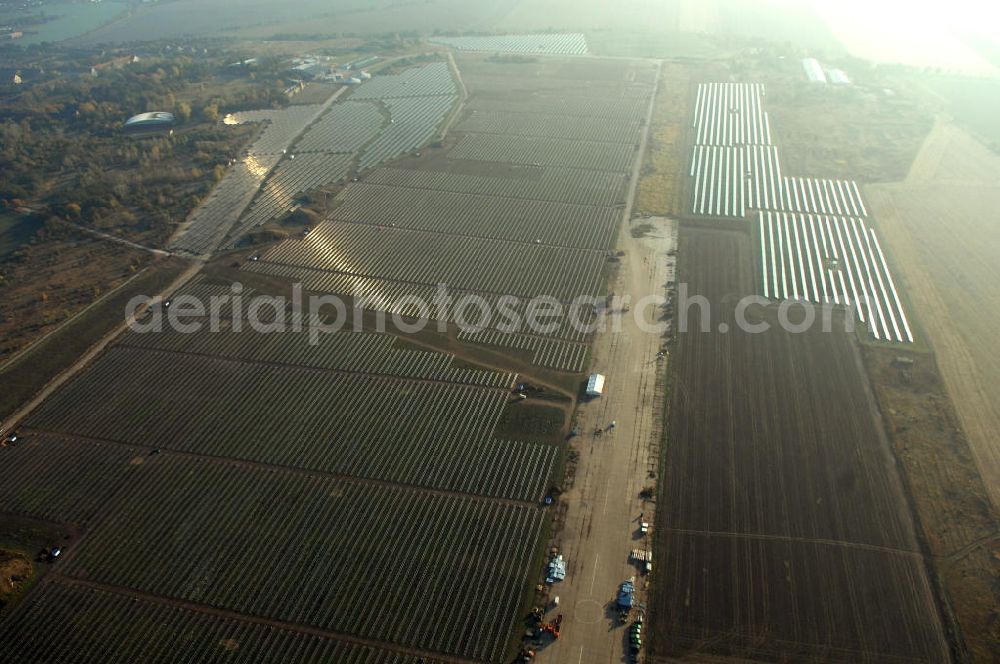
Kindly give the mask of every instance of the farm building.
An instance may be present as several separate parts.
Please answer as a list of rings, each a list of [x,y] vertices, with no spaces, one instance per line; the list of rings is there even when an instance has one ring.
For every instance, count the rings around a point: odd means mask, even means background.
[[[832,85],[850,85],[851,81],[847,74],[842,70],[837,68],[832,69],[826,71],[827,78]]]
[[[605,380],[605,376],[601,374],[595,373],[589,376],[586,387],[586,395],[589,397],[600,397],[603,393]]]
[[[166,112],[157,111],[138,114],[130,118],[124,123],[123,128],[130,131],[140,131],[170,128],[174,123],[175,119],[173,114]]]
[[[803,68],[810,82],[813,83],[826,84],[827,80],[826,76],[819,62],[814,58],[806,58],[802,60]]]

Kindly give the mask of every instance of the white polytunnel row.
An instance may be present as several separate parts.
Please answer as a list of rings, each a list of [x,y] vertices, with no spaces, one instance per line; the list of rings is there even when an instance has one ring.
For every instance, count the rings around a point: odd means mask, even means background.
[[[708,83],[698,85],[693,126],[696,131],[695,145],[722,146],[759,145],[772,145],[768,116],[763,107],[762,99],[765,93],[763,84],[727,83]]]
[[[804,212],[867,217],[867,210],[863,202],[857,183],[852,180],[837,180],[795,177],[784,177],[784,197],[778,209],[795,212]]]
[[[695,146],[690,173],[694,179],[693,204],[692,213],[702,215],[743,218],[748,210],[780,207],[783,196],[783,183],[777,149],[772,146],[717,147],[713,146]]]
[[[866,325],[874,339],[895,342],[913,342],[913,335],[889,267],[876,234],[861,217],[766,211],[758,214],[758,235],[762,293],[766,298],[806,301],[816,303],[832,302],[852,308],[860,321]]]

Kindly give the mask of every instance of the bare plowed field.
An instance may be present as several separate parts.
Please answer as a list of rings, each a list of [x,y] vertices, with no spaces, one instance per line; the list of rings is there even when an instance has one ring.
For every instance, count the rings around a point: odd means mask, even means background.
[[[898,476],[863,373],[854,339],[838,328],[794,334],[779,329],[773,310],[750,309],[751,322],[769,322],[770,331],[754,334],[737,330],[734,312],[738,298],[754,290],[748,237],[738,233],[682,228],[678,281],[711,301],[711,332],[681,332],[673,358],[674,374],[657,540],[660,585],[653,605],[654,645],[656,655],[680,655],[696,652],[799,661],[947,661],[948,655],[934,598]]]

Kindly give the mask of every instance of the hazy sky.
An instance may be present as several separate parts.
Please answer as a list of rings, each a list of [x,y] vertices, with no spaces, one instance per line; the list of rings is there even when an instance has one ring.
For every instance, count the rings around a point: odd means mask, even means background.
[[[961,35],[971,33],[997,41],[1000,4],[975,0],[810,0],[818,14],[827,22],[837,38],[856,55],[882,61],[897,61],[917,65],[937,66],[972,73],[997,75],[999,71],[961,39]]]

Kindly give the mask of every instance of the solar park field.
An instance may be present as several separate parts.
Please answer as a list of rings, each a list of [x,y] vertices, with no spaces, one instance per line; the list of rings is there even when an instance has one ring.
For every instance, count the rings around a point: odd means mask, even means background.
[[[395,337],[349,331],[324,336],[317,346],[306,344],[306,333],[129,333],[24,422],[25,442],[5,450],[0,508],[4,513],[84,528],[87,534],[47,576],[18,619],[0,626],[4,639],[31,654],[73,652],[73,661],[99,661],[152,647],[142,625],[157,622],[156,642],[183,661],[226,656],[230,640],[241,661],[251,661],[272,637],[302,650],[302,662],[333,652],[360,662],[434,661],[434,653],[467,661],[496,661],[505,650],[522,601],[543,520],[542,497],[553,476],[559,451],[553,444],[497,439],[492,434],[509,399],[516,375],[454,366],[450,355],[399,347]],[[135,620],[113,627],[101,618],[103,646],[75,627],[78,621],[123,612],[127,606],[139,611]],[[60,638],[49,647],[21,633],[40,622]],[[190,289],[205,295],[229,288],[202,280]],[[73,651],[72,645],[86,640],[89,657]]]
[[[933,581],[918,540],[906,492],[861,359],[858,336],[845,330],[843,317],[857,317],[873,342],[912,343],[912,330],[884,252],[856,182],[782,175],[778,147],[773,144],[764,87],[756,84],[700,84],[693,111],[690,214],[679,233],[677,281],[710,302],[711,324],[706,331],[679,333],[672,357],[669,417],[657,515],[658,574],[652,602],[653,652],[656,657],[734,657],[740,660],[834,662],[938,662],[951,660]],[[752,294],[775,302],[802,301],[837,305],[831,330],[817,323],[804,333],[782,330],[776,304],[750,306],[747,322],[768,324],[766,332],[743,330],[737,323],[737,302]]]
[[[22,442],[3,450],[0,514],[71,529],[80,535],[0,628],[0,637],[17,661],[327,661],[369,663],[501,662],[507,658],[536,575],[547,513],[542,499],[559,476],[564,449],[552,441],[497,436],[519,375],[482,367],[375,332],[326,333],[312,346],[306,328],[262,335],[228,325],[218,332],[126,332],[21,423]],[[629,100],[650,98],[655,72],[650,65],[552,60],[529,67],[552,82],[552,92],[516,91],[525,69],[470,56],[458,58],[472,101],[437,160],[376,167],[345,188],[326,220],[304,237],[285,241],[243,267],[257,283],[299,280],[311,291],[358,295],[427,294],[443,279],[457,291],[492,298],[551,294],[567,302],[579,295],[600,295],[608,251],[614,244],[629,175],[638,158],[641,105],[622,107],[585,88],[566,117],[546,104],[594,77]],[[259,160],[293,140],[304,149],[295,158],[270,163],[271,175],[296,169],[308,185],[310,168],[342,168],[322,159],[370,142],[375,116],[359,105],[451,98],[452,79],[405,73],[322,113],[305,133],[266,128],[250,151]],[[540,365],[570,374],[584,369],[589,337],[562,324],[551,335],[505,334],[490,326],[465,341],[528,355]],[[223,296],[231,284],[205,275],[173,295]],[[502,146],[561,124],[559,135],[523,153]],[[208,221],[181,237],[207,247],[228,231]],[[357,133],[337,137],[325,112],[359,122]],[[248,210],[258,210],[282,188],[264,175],[265,188]],[[429,121],[418,121],[423,130],[400,133],[398,142],[427,142]],[[245,287],[244,300],[261,292]]]
[[[537,63],[500,63],[478,56],[460,56],[457,61],[470,96],[452,131],[446,154],[432,159],[377,169],[360,182],[348,184],[325,221],[303,239],[290,239],[265,254],[247,270],[298,280],[312,289],[364,297],[386,310],[416,313],[395,303],[416,295],[430,302],[438,284],[445,283],[453,294],[479,296],[492,303],[505,296],[525,299],[546,294],[570,306],[578,296],[601,296],[604,269],[624,203],[626,178],[636,162],[641,125],[655,82],[655,64],[550,59]],[[551,334],[506,333],[496,329],[498,321],[476,320],[485,330],[461,332],[459,339],[527,353],[536,365],[571,372],[583,371],[588,338],[562,324]],[[454,320],[454,312],[431,310],[430,317]],[[481,270],[483,264],[495,265],[497,269]]]
[[[293,105],[285,109],[241,112],[229,115],[223,121],[232,124],[258,123],[262,129],[242,160],[234,164],[206,200],[190,216],[185,226],[172,241],[171,249],[198,255],[209,254],[227,239],[230,245],[255,228],[288,212],[297,196],[320,187],[345,180],[353,172],[369,169],[425,144],[434,136],[457,101],[457,90],[447,63],[435,62],[376,77],[352,91],[346,102],[335,96],[320,104]]]

